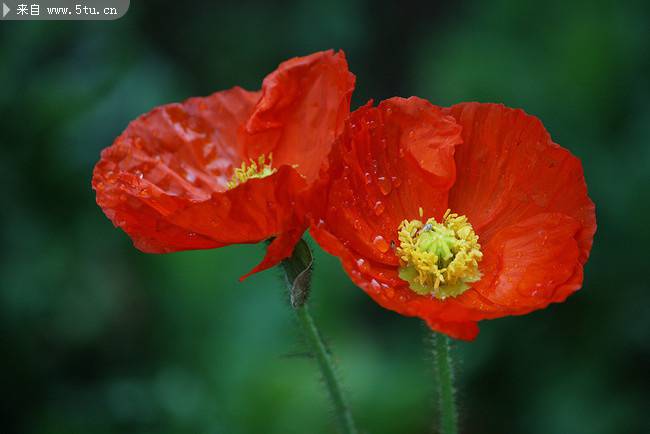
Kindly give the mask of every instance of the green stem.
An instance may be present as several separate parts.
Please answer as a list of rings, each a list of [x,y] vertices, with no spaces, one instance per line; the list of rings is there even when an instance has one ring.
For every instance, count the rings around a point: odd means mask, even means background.
[[[455,400],[454,377],[452,358],[450,350],[450,341],[447,336],[435,333],[432,337],[434,350],[434,357],[436,378],[438,387],[439,413],[440,424],[439,429],[440,434],[458,434],[458,414]]]
[[[297,314],[301,328],[310,348],[311,352],[317,360],[323,378],[333,404],[339,428],[340,434],[358,434],[350,411],[345,401],[341,387],[337,379],[332,358],[313,319],[308,310],[307,302],[311,285],[311,273],[313,265],[313,257],[310,248],[304,240],[300,240],[296,245],[290,257],[283,261],[282,265],[289,291],[291,305]]]
[[[345,400],[334,369],[334,363],[322,337],[318,330],[308,309],[306,303],[302,306],[295,308],[301,327],[311,349],[318,362],[320,369],[331,399],[333,403],[339,427],[339,431],[343,434],[355,434],[358,432],[356,428],[350,411]]]

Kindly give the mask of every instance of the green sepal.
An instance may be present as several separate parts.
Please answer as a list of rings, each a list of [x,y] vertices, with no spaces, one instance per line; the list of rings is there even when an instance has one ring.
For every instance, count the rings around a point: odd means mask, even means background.
[[[284,269],[290,294],[290,301],[293,308],[298,308],[303,306],[307,301],[310,292],[311,276],[313,265],[313,256],[310,248],[304,240],[300,239],[293,251],[291,256],[283,261],[282,265]]]

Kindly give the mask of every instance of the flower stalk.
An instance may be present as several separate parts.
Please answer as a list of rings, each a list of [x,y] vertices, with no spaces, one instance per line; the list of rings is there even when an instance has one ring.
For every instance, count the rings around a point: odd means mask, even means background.
[[[304,334],[309,344],[311,350],[317,360],[320,370],[334,408],[340,433],[343,434],[357,434],[357,430],[349,408],[347,404],[340,385],[336,375],[334,364],[330,353],[315,324],[306,304],[295,309],[298,318]]]
[[[436,381],[437,381],[439,429],[439,434],[458,434],[458,413],[455,399],[454,376],[452,356],[450,349],[450,339],[445,335],[434,333],[432,337]]]
[[[291,256],[283,261],[283,268],[290,294],[290,302],[295,311],[304,336],[311,352],[317,361],[324,382],[334,409],[340,434],[358,434],[357,430],[341,386],[336,374],[335,365],[330,352],[308,309],[307,303],[311,282],[311,274],[313,259],[309,247],[303,239],[296,246]]]

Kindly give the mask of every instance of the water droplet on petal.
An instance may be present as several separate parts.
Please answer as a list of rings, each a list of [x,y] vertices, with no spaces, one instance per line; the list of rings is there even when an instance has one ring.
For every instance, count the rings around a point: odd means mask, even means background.
[[[185,175],[186,180],[191,183],[194,183],[196,180],[196,173],[192,170],[188,170]]]
[[[391,180],[383,176],[382,176],[377,179],[380,191],[381,191],[383,195],[388,195],[392,190],[392,185]]]
[[[389,245],[382,235],[377,235],[373,240],[373,245],[382,253],[386,253],[389,249]]]
[[[373,208],[376,215],[378,216],[382,214],[384,212],[385,208],[384,204],[380,201],[377,201],[374,206]]]
[[[369,265],[367,263],[364,259],[361,258],[356,261],[356,263],[360,270],[365,272],[369,269]]]

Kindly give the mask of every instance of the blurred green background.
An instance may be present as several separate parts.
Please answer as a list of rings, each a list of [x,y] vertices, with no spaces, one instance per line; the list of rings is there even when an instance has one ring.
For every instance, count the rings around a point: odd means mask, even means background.
[[[296,355],[305,351],[277,271],[270,271],[238,284],[237,278],[261,259],[262,246],[240,246],[167,255],[144,255],[133,248],[127,236],[113,227],[95,204],[89,177],[101,149],[109,145],[131,119],[157,105],[240,85],[253,90],[281,60],[327,48],[344,48],[357,79],[354,108],[370,98],[419,95],[441,105],[470,100],[502,102],[540,116],[555,140],[582,158],[591,195],[597,206],[599,226],[583,289],[564,303],[526,316],[485,322],[475,343],[458,343],[462,432],[467,433],[650,433],[650,286],[648,282],[650,189],[650,5],[647,1],[525,2],[510,0],[454,2],[397,2],[380,0],[284,1],[236,1],[220,2],[134,1],[125,18],[115,22],[0,22],[0,244],[0,432],[28,434],[113,433],[334,433],[333,418],[314,364]],[[335,259],[318,251],[312,309],[335,352],[358,422],[368,434],[430,433],[434,424],[434,387],[426,331],[419,321],[381,309],[349,282]]]

